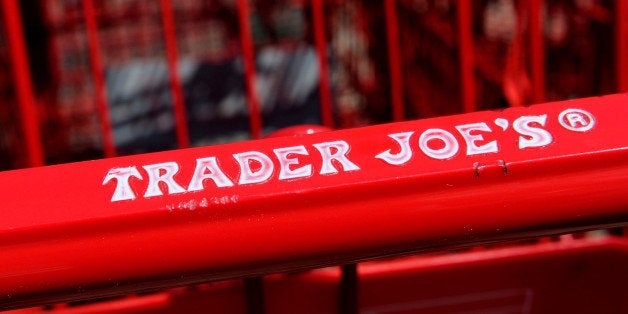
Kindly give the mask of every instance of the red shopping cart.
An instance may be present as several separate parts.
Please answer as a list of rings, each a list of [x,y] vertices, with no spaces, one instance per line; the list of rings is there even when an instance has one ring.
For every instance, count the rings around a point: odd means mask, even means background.
[[[0,172],[0,187],[3,191],[0,307],[26,313],[171,312],[363,312],[367,313],[462,312],[623,312],[627,309],[625,288],[626,269],[626,187],[625,94],[579,98],[627,90],[627,6],[622,2],[466,1],[358,1],[200,2],[126,2],[58,1],[23,5],[21,14],[16,1],[2,1],[4,24],[3,76],[5,101],[2,147],[4,169],[58,163],[58,165]],[[570,97],[581,99],[526,107],[522,105]],[[292,125],[300,125],[265,139],[256,139]],[[310,124],[344,129],[333,132]]]

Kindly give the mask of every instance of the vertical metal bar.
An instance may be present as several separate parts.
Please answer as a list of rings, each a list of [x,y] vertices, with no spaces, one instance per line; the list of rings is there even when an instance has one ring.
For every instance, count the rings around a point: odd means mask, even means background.
[[[334,127],[332,98],[329,74],[329,70],[327,56],[327,46],[325,32],[326,32],[325,28],[324,11],[323,0],[312,0],[312,10],[313,20],[314,38],[318,57],[319,73],[319,94],[321,106],[321,118],[323,125],[332,128]]]
[[[617,80],[618,92],[628,92],[628,2],[624,0],[616,0],[616,41],[616,62]]]
[[[384,0],[385,10],[387,39],[390,75],[390,82],[392,109],[393,121],[402,121],[404,118],[403,83],[402,70],[401,68],[402,64],[400,50],[399,34],[397,13],[396,0]]]
[[[161,0],[162,16],[162,21],[164,29],[164,35],[166,50],[167,63],[168,67],[173,105],[173,110],[175,119],[177,140],[180,148],[189,147],[190,143],[188,132],[183,90],[178,71],[178,57],[175,26],[173,10],[171,0]]]
[[[92,0],[83,0],[83,6],[86,26],[91,68],[96,96],[97,107],[98,109],[105,157],[112,157],[116,156],[116,149],[113,137],[113,132],[109,112],[106,88],[106,85],[98,33],[98,27],[96,15]]]
[[[474,69],[473,46],[472,17],[471,4],[470,0],[460,0],[458,3],[457,14],[459,53],[459,58],[461,74],[462,101],[464,112],[471,112],[476,110],[476,95]]]
[[[247,314],[265,314],[264,289],[264,278],[260,276],[261,277],[256,277],[248,278],[244,279],[245,292],[245,296],[247,305]]]
[[[543,35],[543,30],[541,17],[542,11],[542,0],[529,0],[529,15],[530,27],[529,32],[531,64],[531,71],[533,90],[533,102],[538,103],[545,101],[546,96],[545,83],[545,51]]]
[[[341,266],[342,276],[340,281],[339,296],[338,313],[343,314],[357,314],[358,312],[359,299],[357,264],[350,264]]]
[[[247,98],[248,98],[249,118],[250,129],[252,138],[256,139],[261,137],[262,131],[262,120],[258,95],[255,89],[256,83],[256,78],[255,61],[253,40],[250,23],[250,16],[248,0],[237,0],[241,43],[243,55],[243,60]]]
[[[5,23],[7,39],[11,64],[11,69],[15,84],[15,89],[19,109],[21,126],[25,140],[28,163],[29,166],[39,166],[44,165],[44,154],[40,134],[38,114],[35,104],[35,99],[26,45],[23,32],[20,8],[16,0],[2,0],[2,9],[3,19]]]

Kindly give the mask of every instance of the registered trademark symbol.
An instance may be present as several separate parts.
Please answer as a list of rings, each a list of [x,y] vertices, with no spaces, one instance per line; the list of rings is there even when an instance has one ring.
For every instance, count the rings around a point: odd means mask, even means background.
[[[580,132],[584,132],[588,131],[593,128],[595,124],[595,120],[593,115],[585,110],[577,109],[567,109],[560,113],[558,117],[559,123],[568,130]]]

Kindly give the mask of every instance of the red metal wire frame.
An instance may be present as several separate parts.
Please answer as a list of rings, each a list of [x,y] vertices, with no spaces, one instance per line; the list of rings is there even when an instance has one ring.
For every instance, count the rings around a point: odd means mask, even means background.
[[[616,36],[615,40],[616,44],[616,61],[617,81],[618,91],[623,92],[628,92],[628,3],[623,0],[617,0],[615,4],[616,6],[616,18],[615,22],[616,32]]]
[[[251,30],[249,6],[248,0],[238,0],[237,4],[238,8],[238,12],[240,32],[240,36],[244,69],[248,108],[249,110],[249,122],[251,130],[251,134],[252,138],[257,139],[261,137],[262,133],[262,120],[260,104],[257,92],[256,91],[256,77],[255,60],[253,39]]]
[[[8,308],[80,298],[87,298],[204,281],[287,271],[317,266],[346,263],[367,258],[431,248],[624,225],[628,224],[628,140],[625,136],[625,117],[628,113],[628,95],[615,95],[489,112],[484,112],[304,135],[140,155],[0,173],[3,209],[0,213],[0,308]]]
[[[313,21],[314,39],[318,58],[319,82],[319,92],[321,111],[321,120],[323,125],[330,128],[334,128],[333,111],[333,105],[331,89],[329,68],[327,56],[327,49],[326,32],[324,14],[324,5],[323,0],[312,0],[312,15]]]
[[[104,71],[99,40],[97,19],[96,14],[92,0],[83,0],[83,6],[86,26],[91,68],[96,96],[96,100],[100,121],[104,152],[105,157],[113,157],[117,155],[109,112]]]
[[[470,0],[459,0],[457,10],[456,8],[457,18],[458,36],[461,85],[462,102],[464,112],[471,112],[477,110],[476,99],[474,67],[474,62],[472,16],[471,4]]]
[[[543,35],[543,30],[541,17],[543,4],[543,0],[529,0],[529,15],[530,27],[529,32],[532,80],[533,90],[533,101],[536,103],[544,102],[546,97],[545,92],[545,51]]]
[[[179,148],[185,148],[190,146],[185,106],[184,94],[179,75],[178,68],[178,54],[173,10],[171,0],[161,0],[162,20],[164,31],[164,36],[167,60],[170,82],[170,86],[173,104],[173,111],[175,119],[176,129],[176,135]]]
[[[393,121],[402,121],[404,118],[404,105],[403,88],[402,65],[400,49],[396,0],[385,0],[384,4],[385,8],[387,39],[390,74],[390,82],[392,110]]]
[[[2,0],[2,11],[11,62],[11,69],[15,85],[15,91],[20,113],[20,119],[26,150],[29,167],[40,166],[45,164],[45,158],[41,140],[38,114],[28,60],[28,54],[24,38],[23,27],[19,5],[16,0]]]

